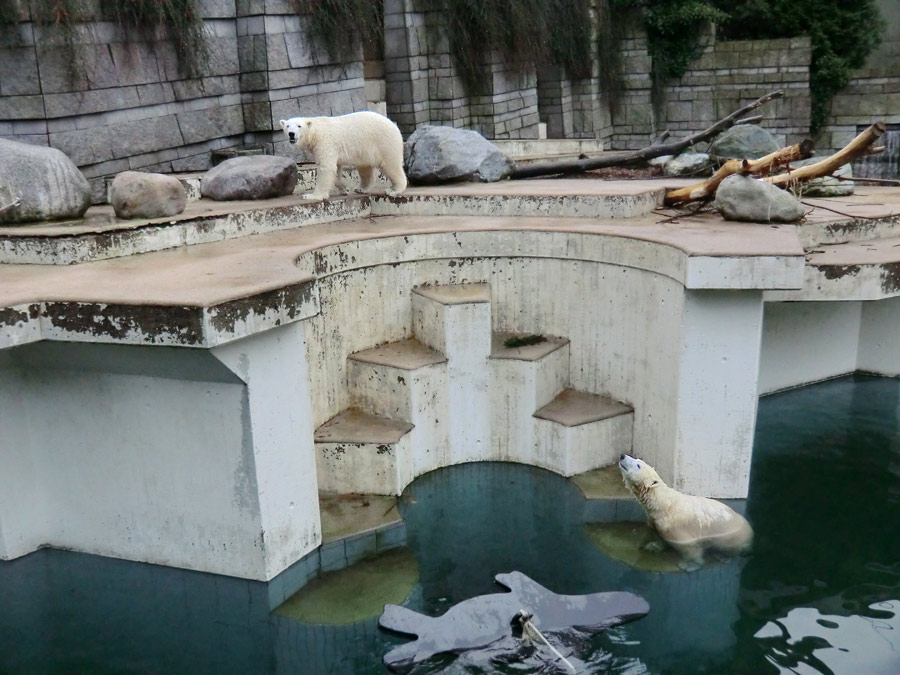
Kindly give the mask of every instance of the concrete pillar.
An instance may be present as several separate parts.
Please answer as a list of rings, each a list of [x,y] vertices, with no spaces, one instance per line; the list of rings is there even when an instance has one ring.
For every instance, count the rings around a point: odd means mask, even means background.
[[[683,304],[679,366],[676,412],[675,448],[671,456],[673,465],[660,474],[673,476],[672,486],[687,493],[715,497],[747,497],[757,404],[757,385],[763,312],[762,293],[753,291],[685,291]]]
[[[313,443],[314,432],[307,372],[305,338],[301,323],[294,323],[213,349],[213,354],[246,384],[248,406],[243,421],[243,433],[252,445],[252,466],[246,467],[255,473],[255,492],[251,497],[257,501],[264,568],[264,579],[270,579],[319,545],[321,538],[315,455]]]
[[[900,312],[900,297],[863,302],[860,326],[857,369],[894,377],[900,375]]]

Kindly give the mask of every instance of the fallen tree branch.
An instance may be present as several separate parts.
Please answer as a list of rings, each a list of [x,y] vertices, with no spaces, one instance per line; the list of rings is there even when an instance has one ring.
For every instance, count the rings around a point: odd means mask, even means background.
[[[865,154],[870,146],[885,133],[885,125],[881,122],[876,122],[861,133],[837,153],[819,162],[800,167],[788,173],[764,178],[764,180],[783,188],[788,188],[801,182],[820,177],[831,175],[835,170]]]
[[[812,154],[813,146],[812,140],[806,139],[800,143],[781,149],[755,160],[729,160],[716,171],[710,178],[705,181],[669,192],[665,197],[664,204],[668,206],[672,206],[688,202],[703,201],[711,198],[715,193],[720,183],[727,177],[736,173],[764,175],[788,165],[792,161],[808,158]]]
[[[708,201],[714,197],[719,184],[726,177],[735,173],[768,174],[772,168],[802,158],[793,155],[811,152],[811,141],[804,141],[803,143],[785,148],[758,160],[731,160],[721,167],[711,178],[704,182],[669,192],[664,199],[664,205],[671,206],[697,201]],[[877,122],[865,130],[838,152],[818,162],[797,168],[781,174],[767,176],[761,179],[785,189],[803,182],[830,175],[840,167],[868,153],[873,142],[883,135],[885,128],[883,123]]]
[[[843,176],[835,176],[836,179],[840,181],[846,181],[860,183],[869,183],[881,185],[900,186],[900,180],[896,179],[887,179],[867,178]]]
[[[578,173],[615,166],[624,166],[643,163],[652,158],[664,155],[676,155],[688,148],[712,138],[733,125],[747,113],[772,100],[783,96],[783,90],[778,90],[770,93],[743,107],[719,121],[704,131],[679,141],[651,145],[635,151],[615,151],[604,153],[600,156],[570,161],[563,161],[531,164],[514,170],[510,175],[511,180],[541,176]]]

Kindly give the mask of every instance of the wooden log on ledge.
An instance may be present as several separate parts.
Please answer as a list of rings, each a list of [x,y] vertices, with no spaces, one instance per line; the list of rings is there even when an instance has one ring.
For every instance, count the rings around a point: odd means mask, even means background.
[[[706,141],[739,122],[744,115],[771,100],[782,97],[784,92],[779,90],[770,93],[743,107],[724,118],[702,132],[681,140],[667,143],[654,143],[644,148],[633,151],[618,151],[606,152],[599,156],[571,161],[551,162],[534,164],[515,169],[510,175],[511,180],[540,176],[576,173],[615,166],[624,166],[644,163],[648,160],[662,155],[676,155],[695,144]]]
[[[803,143],[785,148],[758,160],[733,160],[725,164],[707,181],[669,192],[664,199],[664,205],[674,206],[692,202],[711,200],[715,195],[716,189],[723,179],[729,175],[737,173],[766,175],[770,173],[772,168],[803,157],[793,155],[811,152],[811,141],[804,141]],[[881,122],[877,122],[865,130],[838,152],[821,161],[776,175],[768,175],[761,179],[785,189],[813,179],[830,175],[841,166],[869,153],[873,143],[885,133],[885,125]]]

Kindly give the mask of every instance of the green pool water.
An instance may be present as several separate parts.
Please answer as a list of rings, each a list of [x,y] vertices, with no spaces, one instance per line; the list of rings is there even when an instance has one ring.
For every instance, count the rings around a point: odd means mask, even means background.
[[[573,631],[547,637],[583,673],[761,674],[770,673],[841,673],[869,675],[900,674],[900,380],[855,375],[760,399],[749,499],[741,505],[756,532],[753,555],[689,573],[644,571],[607,556],[590,539],[586,523],[597,517],[570,481],[529,466],[489,463],[458,466],[423,476],[404,493],[401,509],[419,576],[406,605],[434,616],[466,598],[501,590],[492,582],[495,573],[518,569],[556,592],[572,594],[625,589],[646,597],[652,609],[644,619],[592,636]],[[16,673],[385,673],[380,656],[406,639],[381,632],[373,618],[346,625],[312,625],[268,610],[262,584],[47,549],[0,565],[0,674]],[[491,649],[438,659],[415,669],[415,673],[566,673],[548,652],[504,641]]]

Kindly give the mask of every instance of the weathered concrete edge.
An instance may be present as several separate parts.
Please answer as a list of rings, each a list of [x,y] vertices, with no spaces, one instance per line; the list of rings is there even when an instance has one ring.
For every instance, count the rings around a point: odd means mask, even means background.
[[[866,301],[887,299],[900,296],[900,261],[894,262],[845,264],[841,265],[819,265],[808,261],[804,270],[804,282],[800,290],[773,290],[766,293],[763,299],[773,301]]]
[[[264,201],[259,208],[215,216],[176,217],[166,222],[152,221],[131,228],[70,235],[44,236],[0,235],[0,264],[66,265],[110,259],[198,244],[208,243],[323,223],[367,217],[370,212],[371,199],[366,196],[320,202],[306,202],[276,207],[266,207]]]
[[[631,195],[428,195],[402,195],[394,197],[376,197],[372,199],[371,216],[506,216],[596,218],[623,219],[646,216],[661,204],[665,191],[662,187]]]
[[[398,235],[380,238],[382,246],[369,246],[370,238],[325,246],[299,256],[295,263],[310,274],[320,277],[386,264],[393,265],[424,260],[491,258],[552,258],[570,261],[594,262],[633,268],[669,277],[689,289],[708,290],[740,290],[797,289],[803,286],[804,256],[800,253],[793,255],[763,255],[731,256],[690,254],[672,244],[611,234],[529,230],[480,230],[461,232],[439,232]],[[514,242],[501,241],[507,237],[516,237]]]
[[[319,312],[318,289],[314,279],[306,279],[287,286],[207,307],[192,306],[140,305],[58,301],[41,302],[0,309],[0,349],[42,340],[211,348],[273,328],[314,316]]]

